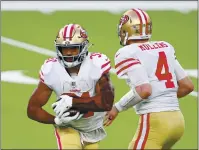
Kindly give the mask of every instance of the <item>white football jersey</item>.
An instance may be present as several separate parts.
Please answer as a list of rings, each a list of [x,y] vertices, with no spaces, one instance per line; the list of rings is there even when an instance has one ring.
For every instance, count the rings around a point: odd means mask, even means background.
[[[57,58],[51,58],[45,61],[41,68],[40,75],[40,80],[46,84],[49,87],[56,93],[57,98],[63,94],[66,93],[73,93],[80,97],[83,95],[86,96],[91,96],[89,97],[95,96],[95,86],[97,82],[101,77],[103,73],[108,73],[111,68],[110,62],[109,58],[105,55],[100,53],[89,53],[85,59],[82,63],[79,71],[76,77],[74,74],[70,76],[65,69],[59,62]],[[103,128],[103,118],[105,114],[105,112],[96,112],[92,113],[90,112],[87,114],[79,120],[75,121],[73,121],[68,125],[71,127],[83,132],[89,132],[99,128]]]
[[[164,41],[151,41],[149,42],[132,44],[124,47],[118,50],[115,56],[115,65],[117,76],[120,78],[125,78],[127,72],[141,65],[144,67],[147,73],[150,83],[152,87],[152,94],[148,98],[139,103],[135,107],[137,114],[143,114],[153,112],[168,111],[179,110],[179,105],[177,97],[177,92],[178,88],[177,81],[174,68],[175,59],[175,52],[173,46],[168,43]],[[134,86],[127,77],[126,82],[130,87]]]

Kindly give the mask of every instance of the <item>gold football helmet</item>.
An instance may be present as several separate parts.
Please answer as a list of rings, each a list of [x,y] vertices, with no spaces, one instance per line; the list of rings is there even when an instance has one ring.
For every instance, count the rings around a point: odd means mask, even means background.
[[[56,49],[59,62],[65,67],[68,68],[74,67],[83,62],[88,53],[88,48],[92,45],[90,44],[89,43],[88,36],[86,30],[78,24],[70,24],[66,25],[62,28],[59,31],[54,42],[55,42]],[[72,56],[63,56],[62,53],[62,48],[78,48],[79,52],[78,55]],[[71,58],[73,60],[69,62],[68,63],[67,58]]]
[[[152,23],[151,19],[148,14],[144,11],[140,9],[132,9],[127,11],[126,11],[120,19],[120,21],[118,27],[118,35],[120,39],[120,44],[124,46],[125,46],[127,41],[130,40],[146,39],[150,39],[151,38],[152,30]]]

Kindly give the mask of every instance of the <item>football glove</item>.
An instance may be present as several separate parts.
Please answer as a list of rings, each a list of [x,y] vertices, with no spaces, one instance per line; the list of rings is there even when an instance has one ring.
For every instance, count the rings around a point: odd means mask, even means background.
[[[63,126],[71,122],[71,121],[78,120],[84,115],[79,113],[81,112],[77,112],[76,115],[72,116],[68,116],[70,115],[70,112],[65,112],[61,117],[57,117],[54,119],[55,123],[59,126]]]
[[[61,117],[62,116],[64,112],[68,111],[72,106],[72,100],[73,98],[67,95],[61,95],[59,99],[54,103],[53,102],[52,107],[54,111],[55,112],[57,117]]]

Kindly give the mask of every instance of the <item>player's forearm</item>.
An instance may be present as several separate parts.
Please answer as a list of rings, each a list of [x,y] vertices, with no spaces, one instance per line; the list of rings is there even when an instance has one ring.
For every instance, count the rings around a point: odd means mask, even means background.
[[[112,91],[103,91],[105,92],[101,92],[101,94],[99,94],[93,97],[83,98],[73,98],[73,108],[74,108],[81,111],[90,111],[97,112],[110,111],[113,105],[114,97],[114,95]]]
[[[119,112],[126,110],[129,108],[134,106],[139,103],[144,99],[147,99],[151,94],[151,88],[150,84],[146,83],[148,84],[143,84],[139,86],[138,86],[135,88],[133,88],[127,93],[116,103],[115,102],[115,106]]]
[[[185,88],[178,88],[177,95],[178,98],[180,98],[184,97],[190,93],[191,91],[192,90],[188,90]]]
[[[55,124],[54,119],[55,117],[47,112],[43,109],[39,107],[29,106],[27,112],[28,117],[33,120],[37,121],[41,123],[48,124]]]
[[[178,86],[177,97],[179,98],[183,97],[187,95],[194,90],[194,86],[192,82],[189,77],[186,77],[178,81],[178,84],[179,88]]]

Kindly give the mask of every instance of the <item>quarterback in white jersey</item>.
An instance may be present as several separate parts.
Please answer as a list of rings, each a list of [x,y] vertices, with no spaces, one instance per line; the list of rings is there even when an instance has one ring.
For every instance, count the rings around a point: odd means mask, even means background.
[[[98,149],[98,142],[102,140],[106,135],[106,133],[103,127],[103,119],[106,111],[111,110],[114,98],[114,91],[109,76],[109,71],[111,68],[109,59],[106,55],[99,53],[89,53],[88,51],[89,43],[86,31],[78,24],[69,24],[60,29],[56,38],[55,42],[57,53],[57,57],[47,59],[42,66],[40,72],[40,81],[38,86],[30,98],[28,108],[28,116],[32,119],[45,124],[54,124],[55,128],[55,132],[59,149]],[[54,116],[42,109],[42,106],[46,104],[51,94],[53,90],[57,97],[57,101],[52,104],[56,116]]]
[[[115,67],[118,78],[125,78],[131,90],[123,96],[113,107],[111,111],[107,115],[107,120],[105,121],[105,125],[109,126],[116,117],[118,113],[133,107],[135,108],[136,112],[140,117],[140,119],[136,134],[129,145],[129,149],[169,149],[182,137],[184,130],[184,119],[179,107],[178,97],[179,98],[183,97],[193,91],[193,84],[181,66],[176,58],[173,46],[167,42],[163,41],[149,41],[152,33],[152,22],[148,14],[144,11],[140,9],[132,9],[124,13],[120,20],[118,27],[118,35],[120,39],[120,42],[123,47],[116,52],[115,57]]]

